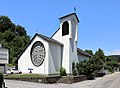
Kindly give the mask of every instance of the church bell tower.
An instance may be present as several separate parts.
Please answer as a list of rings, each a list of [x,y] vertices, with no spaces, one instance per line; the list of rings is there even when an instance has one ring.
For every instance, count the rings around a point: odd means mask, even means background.
[[[78,26],[79,20],[76,14],[77,13],[73,13],[69,14],[65,16],[59,18],[60,23],[60,27],[58,31],[52,36],[52,38],[62,43],[63,45],[63,51],[61,55],[62,55],[62,60],[61,64],[62,62],[62,68],[63,66],[66,70],[67,74],[71,74],[72,72],[72,63],[74,63],[78,62],[77,49],[78,33]]]

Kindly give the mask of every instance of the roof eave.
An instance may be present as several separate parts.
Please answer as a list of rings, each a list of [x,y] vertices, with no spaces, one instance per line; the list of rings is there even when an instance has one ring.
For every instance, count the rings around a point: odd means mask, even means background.
[[[66,18],[67,17],[71,15],[75,15],[76,18],[79,24],[80,21],[76,13],[72,13],[67,15],[66,15],[59,18],[60,19]]]

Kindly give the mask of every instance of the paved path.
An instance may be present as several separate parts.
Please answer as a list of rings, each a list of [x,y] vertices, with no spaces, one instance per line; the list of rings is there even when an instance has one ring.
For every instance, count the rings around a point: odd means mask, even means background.
[[[94,79],[96,80],[89,80],[77,83],[71,84],[49,84],[35,83],[29,82],[19,81],[9,80],[5,80],[6,84],[7,87],[10,88],[120,88],[120,72],[116,72],[116,73],[104,76],[105,77],[101,77]]]

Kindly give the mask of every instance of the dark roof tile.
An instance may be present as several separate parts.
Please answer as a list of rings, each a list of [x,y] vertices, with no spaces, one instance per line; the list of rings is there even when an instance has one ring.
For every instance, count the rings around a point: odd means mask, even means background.
[[[37,34],[37,35],[50,42],[51,42],[55,43],[59,45],[63,45],[63,44],[54,39],[51,38],[43,35],[41,34]]]

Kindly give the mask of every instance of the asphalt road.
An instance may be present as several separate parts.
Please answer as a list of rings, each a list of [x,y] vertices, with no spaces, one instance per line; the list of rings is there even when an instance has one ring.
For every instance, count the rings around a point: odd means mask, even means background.
[[[104,77],[100,80],[95,82],[95,83],[92,84],[90,88],[120,88],[120,72],[118,72]]]
[[[96,80],[89,80],[77,83],[71,84],[47,84],[37,83],[27,82],[21,81],[9,80],[5,80],[6,86],[9,88],[120,88],[120,72],[116,72],[116,73],[104,76],[105,77],[101,77],[94,79]]]

